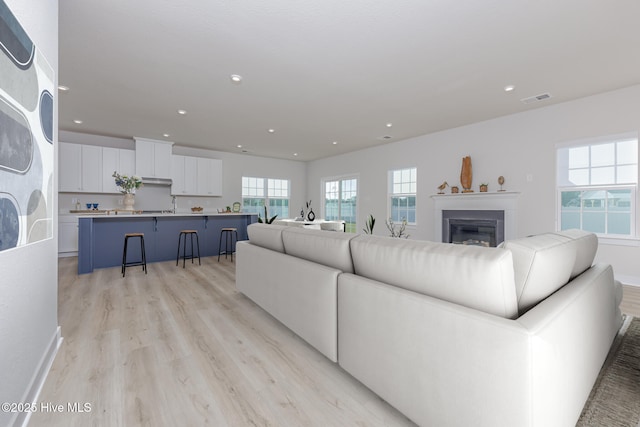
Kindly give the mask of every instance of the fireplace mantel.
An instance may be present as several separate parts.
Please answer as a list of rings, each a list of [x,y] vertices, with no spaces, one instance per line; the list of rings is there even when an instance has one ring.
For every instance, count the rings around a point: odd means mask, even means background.
[[[442,242],[442,210],[503,210],[504,214],[505,240],[513,239],[517,237],[517,202],[520,192],[506,191],[502,192],[443,194],[432,195],[435,206],[435,241]]]

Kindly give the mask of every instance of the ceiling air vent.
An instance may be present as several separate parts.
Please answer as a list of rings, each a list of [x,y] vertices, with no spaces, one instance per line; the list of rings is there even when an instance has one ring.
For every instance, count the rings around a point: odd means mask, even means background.
[[[384,135],[377,138],[377,139],[385,141],[388,140],[392,139],[393,137],[389,135]]]
[[[538,95],[522,99],[521,100],[523,103],[528,104],[545,100],[551,98],[551,94],[547,93],[543,93]]]

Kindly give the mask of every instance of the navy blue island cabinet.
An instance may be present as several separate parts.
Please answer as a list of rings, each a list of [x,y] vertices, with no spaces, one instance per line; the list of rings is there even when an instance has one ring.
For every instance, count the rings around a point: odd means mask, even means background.
[[[145,248],[147,263],[176,259],[179,232],[186,229],[196,230],[199,236],[201,256],[217,256],[221,229],[225,227],[237,228],[239,240],[247,240],[247,225],[257,221],[257,214],[163,214],[93,215],[79,218],[78,253],[78,274],[91,273],[94,269],[121,266],[125,233],[144,233]],[[140,245],[135,241],[129,242],[128,258],[137,260],[140,256]]]

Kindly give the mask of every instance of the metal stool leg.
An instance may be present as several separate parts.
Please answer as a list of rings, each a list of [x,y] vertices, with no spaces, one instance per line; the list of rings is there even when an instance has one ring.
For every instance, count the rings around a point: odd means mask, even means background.
[[[196,238],[197,247],[198,255],[199,265],[201,265],[200,251],[199,244],[199,237],[197,233],[195,234]],[[193,248],[192,249],[193,251]]]
[[[183,233],[180,233],[179,236],[177,249],[176,266],[178,266],[180,255],[180,246],[181,240]]]
[[[224,232],[222,232],[220,233],[219,244],[218,259],[218,263],[220,261],[221,247],[222,240]]]
[[[127,246],[128,241],[128,237],[125,236],[124,244],[123,249],[123,255],[121,271],[122,276],[125,277],[126,262]]]
[[[143,271],[147,274],[146,257],[145,249],[144,236],[140,236],[142,260]]]

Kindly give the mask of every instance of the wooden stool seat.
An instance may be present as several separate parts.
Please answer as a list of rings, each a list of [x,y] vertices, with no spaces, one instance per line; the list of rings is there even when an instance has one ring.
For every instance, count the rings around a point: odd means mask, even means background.
[[[235,253],[233,239],[235,233],[236,244],[238,240],[237,228],[231,227],[223,227],[221,230],[219,242],[219,246],[218,263],[220,260],[220,255],[225,253],[225,258],[226,260],[229,253],[231,256],[231,260],[233,263],[233,254]],[[223,252],[221,246],[223,238],[225,235],[225,249]]]
[[[141,265],[145,274],[147,274],[146,261],[145,247],[144,240],[144,233],[136,232],[132,233],[126,233],[124,236],[124,242],[122,262],[121,272],[123,277],[125,277],[126,271],[126,267],[135,266]],[[129,238],[140,238],[141,252],[141,259],[138,261],[127,261],[127,257],[128,241]]]
[[[186,259],[191,259],[193,264],[195,258],[193,242],[193,236],[197,237],[196,238],[197,248],[197,257],[199,261],[199,265],[201,265],[200,253],[199,242],[199,238],[197,230],[181,230],[179,234],[178,245],[178,250],[177,254],[176,265],[178,265],[180,257],[183,259],[183,268],[185,268]],[[186,250],[187,236],[190,238],[191,254],[187,256]],[[180,246],[181,240],[184,235],[183,244],[183,253],[182,258],[180,255]]]

